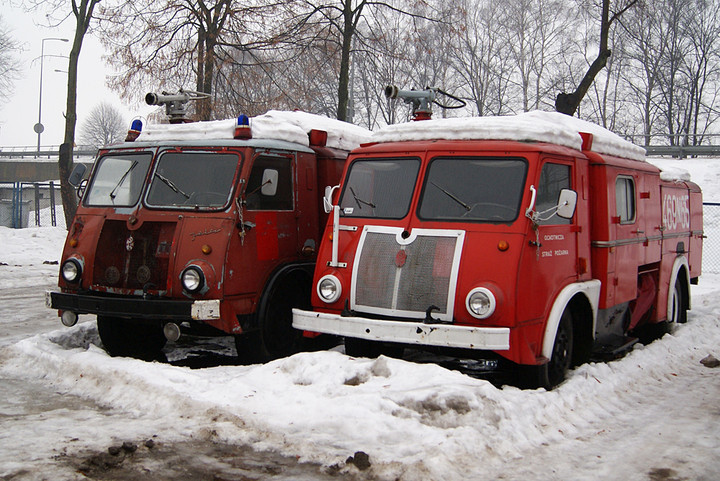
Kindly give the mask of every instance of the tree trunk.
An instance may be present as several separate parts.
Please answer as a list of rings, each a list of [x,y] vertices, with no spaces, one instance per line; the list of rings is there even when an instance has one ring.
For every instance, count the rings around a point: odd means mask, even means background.
[[[598,55],[591,65],[575,91],[569,94],[562,92],[557,95],[555,105],[557,111],[571,116],[575,114],[581,102],[598,73],[606,66],[608,59],[611,55],[611,51],[608,47],[609,30],[612,23],[615,20],[624,12],[634,5],[637,1],[630,1],[618,13],[617,11],[611,19],[610,14],[610,0],[603,0],[602,6],[600,38]]]
[[[199,91],[209,94],[213,91],[212,87],[214,74],[215,50],[217,37],[214,32],[210,32],[207,37],[206,41],[204,75],[202,82],[203,88]],[[208,98],[199,99],[199,120],[206,121],[212,119],[212,100],[209,96]]]
[[[350,61],[352,42],[355,31],[355,21],[361,14],[364,4],[360,4],[355,12],[353,12],[351,0],[345,0],[343,13],[344,21],[343,29],[341,33],[342,37],[341,56],[339,77],[338,90],[338,99],[337,120],[347,121],[348,115],[350,68]]]

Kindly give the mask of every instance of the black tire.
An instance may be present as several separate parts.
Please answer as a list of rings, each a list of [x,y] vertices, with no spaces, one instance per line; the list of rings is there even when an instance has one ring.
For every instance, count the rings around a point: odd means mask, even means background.
[[[687,311],[689,302],[688,298],[688,294],[681,277],[682,272],[680,272],[672,289],[669,294],[667,301],[670,308],[670,313],[667,320],[663,320],[659,322],[643,324],[633,330],[632,335],[637,336],[641,343],[646,345],[656,340],[660,339],[666,334],[671,333],[675,324],[687,323]]]
[[[564,311],[560,320],[554,342],[550,360],[545,364],[537,366],[521,366],[520,371],[520,383],[522,387],[535,389],[541,387],[549,390],[555,387],[565,380],[568,371],[572,365],[573,361],[574,339],[572,314],[568,306]]]
[[[357,357],[376,358],[382,355],[395,358],[402,358],[404,351],[403,345],[392,344],[350,337],[344,338],[345,352],[348,356]]]
[[[688,304],[682,282],[679,275],[670,294],[668,302],[672,307],[670,317],[667,321],[671,324],[675,323],[680,324],[687,322],[687,308]]]
[[[162,350],[166,343],[161,324],[158,322],[136,321],[105,316],[97,316],[98,332],[104,348],[108,354],[112,356],[131,357],[147,361],[160,360],[164,358]]]
[[[291,355],[300,351],[302,342],[302,332],[292,327],[292,308],[310,309],[310,297],[311,281],[307,275],[299,274],[286,276],[274,283],[266,299],[261,305],[258,315],[258,329],[235,337],[235,341],[238,357],[242,363],[261,363]]]

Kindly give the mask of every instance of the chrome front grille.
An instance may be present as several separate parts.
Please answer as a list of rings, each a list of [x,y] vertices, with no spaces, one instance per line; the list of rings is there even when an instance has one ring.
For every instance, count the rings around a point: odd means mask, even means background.
[[[432,318],[451,322],[458,267],[465,231],[414,229],[405,240],[402,235],[403,229],[372,226],[366,226],[361,237],[353,273],[353,287],[351,302],[353,310],[396,317],[423,318],[433,305]]]

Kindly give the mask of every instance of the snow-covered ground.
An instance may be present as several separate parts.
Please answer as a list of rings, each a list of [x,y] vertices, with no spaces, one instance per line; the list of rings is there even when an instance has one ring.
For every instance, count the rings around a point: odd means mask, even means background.
[[[0,292],[0,479],[83,479],[83,475],[62,464],[62,458],[88,449],[98,451],[123,440],[159,439],[168,444],[192,440],[223,445],[250,445],[323,465],[339,479],[472,480],[720,479],[720,368],[709,368],[699,362],[709,354],[720,359],[720,275],[705,274],[693,289],[693,308],[686,323],[650,346],[639,346],[620,361],[586,364],[573,371],[568,380],[552,392],[503,388],[433,364],[418,364],[384,357],[374,360],[349,358],[340,351],[303,353],[263,365],[196,369],[108,356],[101,348],[92,317],[70,329],[62,328],[54,312],[43,307],[43,291],[56,283],[57,266],[42,263],[59,259],[65,232],[55,228],[0,229]],[[720,160],[658,161],[687,169],[704,190],[706,201],[720,201]],[[362,471],[345,460],[359,451],[369,454],[370,467]],[[268,473],[251,479],[279,479]],[[144,466],[152,478],[153,465]]]

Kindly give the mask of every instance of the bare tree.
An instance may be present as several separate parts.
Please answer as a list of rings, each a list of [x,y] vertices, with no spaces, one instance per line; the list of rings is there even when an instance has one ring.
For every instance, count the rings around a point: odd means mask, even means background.
[[[623,22],[626,47],[625,53],[630,64],[620,72],[625,84],[629,90],[629,103],[632,111],[637,112],[642,132],[630,131],[626,133],[642,135],[644,145],[650,145],[653,133],[660,118],[659,101],[662,64],[664,60],[667,44],[665,39],[668,32],[663,26],[662,17],[660,13],[664,10],[666,2],[664,0],[660,9],[656,2],[651,9],[646,5],[642,5],[630,12],[627,22]]]
[[[109,61],[121,73],[111,80],[111,86],[120,91],[124,97],[134,99],[143,96],[146,90],[175,90],[193,85],[197,91],[212,94],[217,80],[216,72],[227,62],[232,59],[230,53],[247,49],[251,45],[268,43],[264,38],[264,32],[268,29],[269,15],[277,6],[276,0],[255,1],[223,0],[139,0],[102,8],[102,41],[110,51]],[[212,100],[197,102],[197,118],[204,121],[213,118]],[[138,89],[138,85],[145,85],[145,89]]]
[[[503,41],[511,56],[515,67],[514,82],[519,88],[523,111],[539,108],[541,103],[552,87],[548,85],[550,72],[554,69],[559,56],[569,54],[561,47],[571,30],[571,19],[567,12],[567,2],[556,0],[512,0],[503,4],[499,13],[502,22],[504,35]]]
[[[19,44],[13,38],[8,30],[5,26],[2,17],[0,17],[0,99],[5,100],[12,94],[15,80],[19,77],[19,62],[16,55],[20,49]]]
[[[504,36],[504,29],[497,20],[502,14],[504,5],[496,2],[480,2],[476,0],[463,0],[458,17],[452,24],[457,47],[448,52],[448,59],[452,64],[457,75],[464,87],[459,93],[471,101],[473,113],[479,116],[506,113],[510,112],[508,90],[511,72],[510,56]]]
[[[75,133],[77,118],[77,85],[78,63],[83,41],[93,19],[95,8],[100,0],[70,0],[69,11],[67,2],[63,0],[26,0],[31,8],[49,10],[48,19],[58,18],[56,25],[68,18],[75,18],[75,29],[68,64],[68,82],[65,118],[65,127],[64,140],[60,147],[58,164],[61,186],[61,195],[67,227],[71,225],[77,208],[77,201],[74,188],[67,182],[73,165],[73,150],[75,142]]]
[[[434,20],[433,15],[421,15],[398,6],[399,2],[390,2],[371,0],[296,0],[295,3],[288,2],[291,11],[301,13],[294,13],[288,22],[290,26],[284,35],[291,39],[297,32],[303,30],[309,25],[316,25],[315,31],[319,32],[332,31],[333,35],[321,37],[323,41],[335,40],[338,44],[339,66],[337,86],[337,104],[336,117],[340,120],[348,120],[349,88],[350,82],[351,58],[354,40],[363,35],[362,24],[366,21],[366,17],[379,9],[386,9],[415,18],[423,18],[427,20]],[[429,4],[424,0],[420,0],[414,8],[420,7],[427,8]]]
[[[600,32],[598,52],[597,56],[591,64],[574,92],[568,94],[564,92],[557,94],[555,105],[557,111],[569,115],[574,115],[581,102],[598,73],[604,68],[611,53],[608,45],[609,31],[613,24],[629,9],[639,2],[636,0],[619,0],[615,9],[611,10],[611,0],[602,0],[602,4],[594,6],[601,9],[600,22]]]
[[[720,30],[720,2],[714,1],[696,1],[691,7],[687,26],[682,30],[689,47],[683,57],[683,66],[682,70],[687,87],[687,102],[684,109],[686,117],[683,142],[687,145],[697,145],[701,143],[710,126],[717,120],[718,89],[717,84],[720,79],[720,57],[718,53]]]
[[[81,128],[80,139],[83,144],[90,145],[94,147],[100,147],[123,141],[127,131],[127,126],[122,114],[119,109],[107,102],[101,102],[94,107],[90,112],[88,116],[83,122]]]

